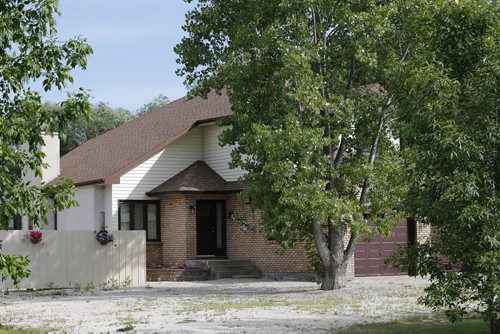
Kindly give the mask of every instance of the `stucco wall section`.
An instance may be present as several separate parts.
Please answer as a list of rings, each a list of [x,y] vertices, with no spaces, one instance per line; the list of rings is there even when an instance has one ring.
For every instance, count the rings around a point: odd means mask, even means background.
[[[43,183],[47,183],[51,181],[57,177],[60,173],[60,165],[59,161],[60,149],[60,142],[59,137],[57,132],[53,134],[42,134],[42,136],[44,143],[40,149],[45,155],[43,162],[47,164],[48,167],[42,168],[42,178],[37,177],[32,170],[25,170],[23,173],[23,180],[31,182],[32,184],[39,185],[43,182]],[[27,151],[28,149],[28,144],[23,144],[20,149]]]
[[[94,200],[95,192],[94,185],[85,186],[77,187],[74,199],[79,202],[79,206],[68,209],[57,213],[57,226],[58,230],[95,230],[95,224],[94,220],[95,216],[95,204]]]
[[[108,230],[118,230],[117,226],[113,225],[113,211],[112,213],[113,206],[112,189],[112,185],[106,185],[103,189],[103,197],[105,216],[105,226],[106,224]]]
[[[48,165],[42,169],[42,178],[36,177],[32,170],[23,171],[23,179],[25,182],[29,182],[34,185],[40,185],[43,183],[47,183],[59,176],[60,172],[60,142],[58,133],[48,134],[43,133],[42,136],[44,143],[41,148],[41,150],[45,155],[42,161]],[[42,229],[49,230],[55,230],[55,216],[53,211],[49,211],[47,215],[48,225],[41,226]],[[21,219],[22,225],[22,229],[27,229],[31,228],[28,217],[24,215]],[[20,149],[27,151],[28,149],[28,144],[23,144]]]
[[[100,230],[102,226],[106,227],[107,225],[105,214],[105,205],[104,200],[105,186],[104,186],[98,185],[100,186],[95,186],[94,191],[94,229],[96,230]]]
[[[59,138],[58,133],[51,134],[53,135],[45,134],[43,135],[44,145],[42,149],[46,156],[43,159],[44,162],[48,164],[48,167],[42,170],[43,176],[42,180],[46,183],[51,181],[60,175],[60,142]]]

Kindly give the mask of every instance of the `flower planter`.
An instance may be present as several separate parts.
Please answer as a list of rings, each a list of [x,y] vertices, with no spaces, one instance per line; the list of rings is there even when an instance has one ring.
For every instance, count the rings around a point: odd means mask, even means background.
[[[102,245],[105,245],[114,240],[114,238],[112,234],[109,234],[104,228],[99,232],[97,233],[95,237],[98,242]]]
[[[33,230],[35,231],[29,231],[27,236],[33,244],[35,244],[39,243],[42,239],[42,238],[43,233],[40,231]]]
[[[39,238],[30,237],[30,239],[31,243],[36,244],[38,243],[43,239]]]

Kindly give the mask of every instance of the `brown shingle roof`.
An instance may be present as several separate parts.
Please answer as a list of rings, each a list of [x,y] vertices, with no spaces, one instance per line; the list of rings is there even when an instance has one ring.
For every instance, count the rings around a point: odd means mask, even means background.
[[[63,156],[60,161],[61,175],[50,183],[56,183],[62,178],[69,178],[74,180],[76,185],[104,182],[116,183],[121,175],[162,150],[169,144],[188,132],[191,128],[200,123],[212,121],[233,114],[226,94],[219,95],[211,91],[206,100],[199,97],[190,99],[184,97],[146,114],[104,134],[90,140]],[[377,83],[356,88],[363,94],[370,92],[383,92],[383,88]]]
[[[196,161],[196,162],[147,193],[147,195],[153,196],[177,193],[234,193],[242,190],[241,184],[237,182],[227,182],[203,161]]]
[[[213,92],[205,99],[198,97],[190,99],[184,97],[157,109],[89,141],[71,151],[61,158],[61,178],[72,178],[77,185],[102,182],[116,182],[120,175],[159,152],[172,142],[186,133],[197,124],[221,118],[233,114],[226,94],[219,95]]]

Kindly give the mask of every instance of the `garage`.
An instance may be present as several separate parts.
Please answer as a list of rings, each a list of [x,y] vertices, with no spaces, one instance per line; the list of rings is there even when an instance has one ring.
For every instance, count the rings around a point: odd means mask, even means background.
[[[413,221],[409,220],[408,221],[394,227],[392,236],[388,238],[374,237],[368,242],[361,239],[357,242],[355,253],[355,276],[359,277],[374,276],[405,275],[408,273],[402,272],[396,268],[386,267],[384,263],[384,258],[391,256],[398,247],[399,245],[403,246],[410,242],[414,242],[416,238],[416,225]]]

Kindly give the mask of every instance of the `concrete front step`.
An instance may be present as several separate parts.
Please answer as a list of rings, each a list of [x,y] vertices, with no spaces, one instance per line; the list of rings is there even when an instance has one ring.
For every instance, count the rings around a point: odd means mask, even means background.
[[[211,270],[209,273],[209,279],[218,279],[229,278],[233,278],[236,276],[252,276],[256,278],[260,278],[262,276],[261,275],[260,271],[256,270],[234,271],[223,271]]]
[[[147,281],[203,281],[209,279],[209,274],[208,270],[198,269],[195,270],[191,269],[176,269],[163,268],[159,269],[146,269],[147,277]]]
[[[261,274],[255,275],[234,275],[231,277],[235,279],[252,278],[261,278]]]
[[[246,259],[197,259],[195,260],[189,260],[185,261],[186,265],[203,269],[208,270],[209,274],[209,279],[217,279],[238,277],[239,278],[261,278],[261,271],[250,261]]]
[[[254,267],[253,263],[249,260],[245,259],[195,259],[193,260],[185,260],[185,264],[192,267],[205,268],[212,267],[210,268],[220,267],[231,266],[235,266],[248,265]]]
[[[257,269],[255,266],[247,264],[243,265],[224,265],[212,266],[208,266],[206,269],[210,269],[220,271],[236,271],[253,270]],[[196,268],[200,268],[201,270],[200,266]],[[202,268],[203,269],[205,269],[206,268]]]

